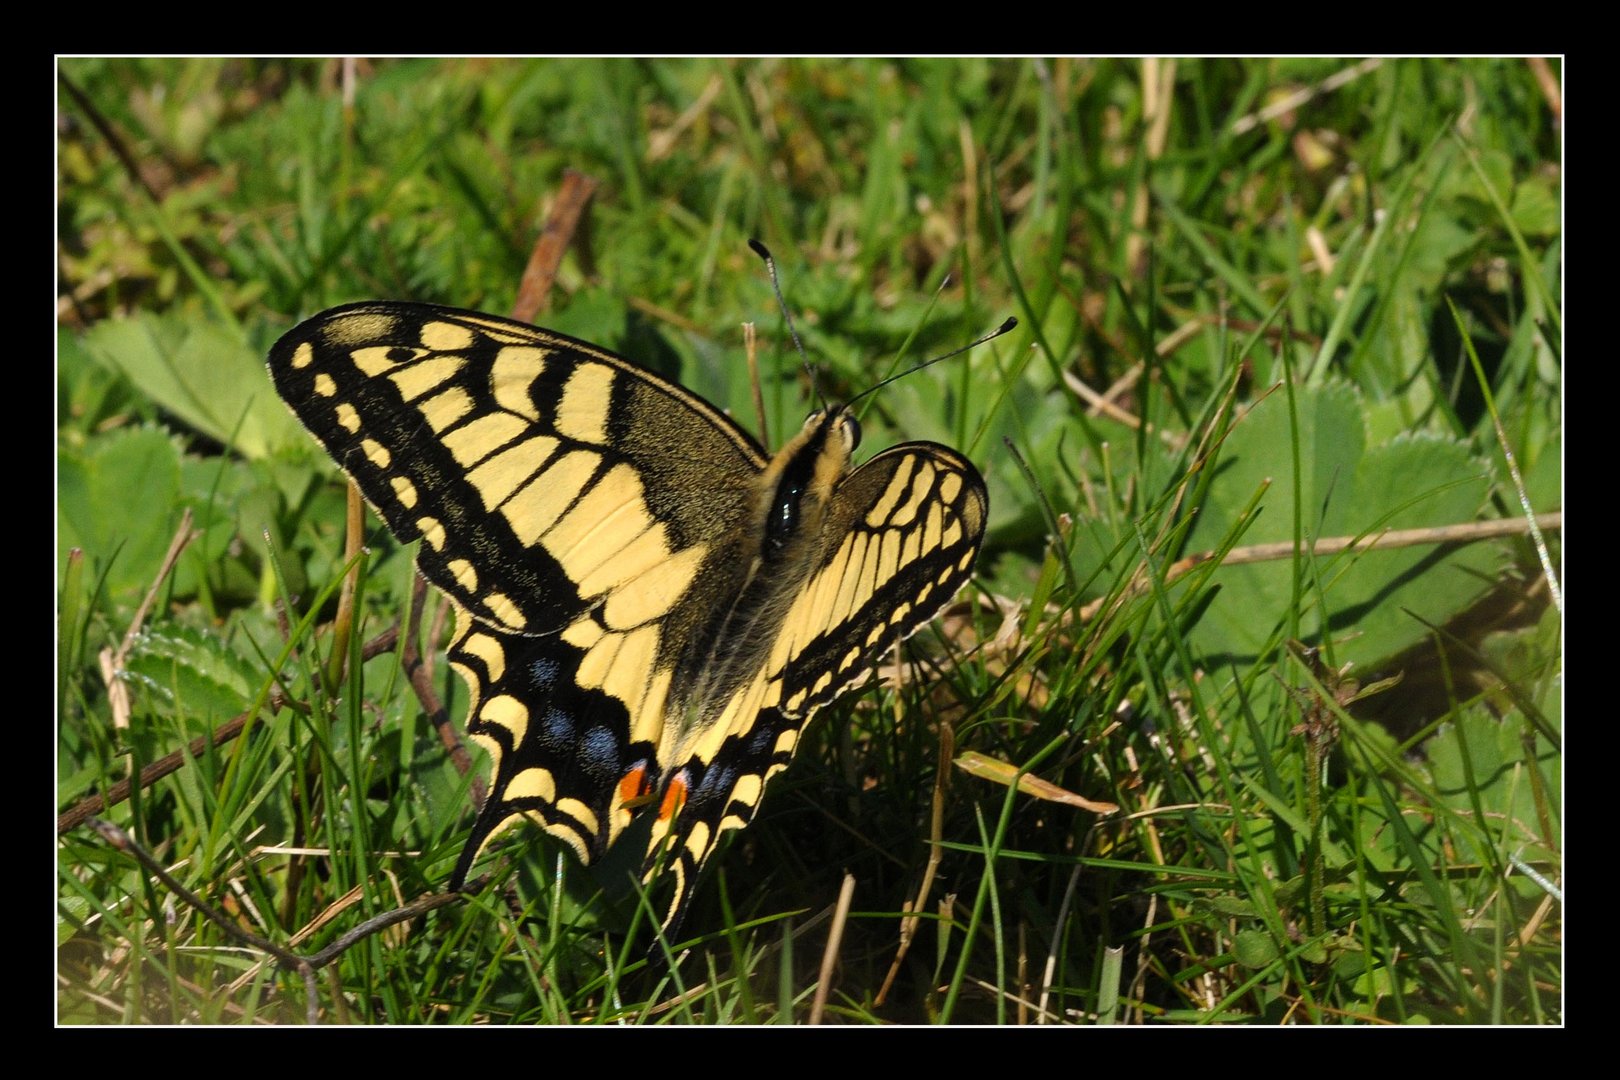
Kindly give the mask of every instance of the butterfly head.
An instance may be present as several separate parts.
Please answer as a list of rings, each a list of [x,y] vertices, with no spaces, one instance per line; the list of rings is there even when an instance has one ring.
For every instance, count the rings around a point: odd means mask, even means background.
[[[833,405],[814,411],[807,418],[800,433],[800,439],[808,438],[813,443],[817,443],[817,452],[826,452],[820,448],[830,443],[836,452],[841,445],[845,463],[860,444],[862,434],[861,427],[852,410],[846,405]]]
[[[766,556],[778,555],[798,538],[814,533],[820,529],[823,508],[831,501],[835,487],[849,470],[850,462],[861,437],[860,425],[847,406],[831,406],[810,414],[799,433],[776,454],[762,476],[765,515],[763,540]]]

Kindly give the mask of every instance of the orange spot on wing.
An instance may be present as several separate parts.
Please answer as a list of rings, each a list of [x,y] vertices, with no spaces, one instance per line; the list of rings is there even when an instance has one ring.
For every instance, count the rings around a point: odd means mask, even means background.
[[[684,770],[671,779],[665,791],[658,815],[659,821],[668,821],[680,812],[688,796],[688,787]]]
[[[624,774],[618,784],[618,797],[620,805],[632,809],[645,804],[652,791],[652,784],[646,766],[637,765]]]

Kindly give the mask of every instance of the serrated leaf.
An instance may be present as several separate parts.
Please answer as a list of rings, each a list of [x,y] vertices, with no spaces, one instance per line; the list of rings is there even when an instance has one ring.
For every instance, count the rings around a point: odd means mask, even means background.
[[[1430,436],[1399,436],[1385,445],[1367,449],[1360,399],[1349,387],[1334,385],[1297,391],[1302,526],[1307,538],[1364,537],[1387,530],[1459,524],[1476,520],[1489,486],[1485,468],[1459,443]],[[1490,543],[1444,547],[1429,545],[1318,556],[1315,565],[1328,609],[1325,622],[1310,593],[1303,597],[1303,632],[1314,637],[1326,631],[1336,640],[1339,659],[1366,668],[1418,642],[1429,632],[1422,619],[1440,625],[1463,610],[1494,581],[1498,555]],[[1188,540],[1189,551],[1217,547],[1236,523],[1239,510],[1267,483],[1260,516],[1238,541],[1245,546],[1293,539],[1293,432],[1284,395],[1278,392],[1256,406],[1235,428],[1224,449],[1218,473]],[[1222,567],[1213,577],[1220,589],[1194,630],[1193,641],[1214,657],[1253,658],[1280,628],[1292,602],[1293,562],[1288,559]]]
[[[122,676],[142,688],[142,703],[152,711],[206,721],[243,712],[257,689],[256,671],[215,637],[189,627],[170,624],[146,630],[139,637],[126,662]]]
[[[1260,918],[1261,913],[1258,907],[1249,899],[1229,894],[1219,894],[1205,898],[1211,910],[1223,916],[1246,918]]]
[[[1491,821],[1481,833],[1528,860],[1557,857],[1544,847],[1534,785],[1525,772],[1530,766],[1541,772],[1541,791],[1561,791],[1561,756],[1546,740],[1530,734],[1526,720],[1516,710],[1501,719],[1482,703],[1463,709],[1455,722],[1445,726],[1423,746],[1431,775],[1442,800],[1457,811],[1472,816],[1477,801]],[[1527,743],[1535,748],[1533,762],[1527,760]]]

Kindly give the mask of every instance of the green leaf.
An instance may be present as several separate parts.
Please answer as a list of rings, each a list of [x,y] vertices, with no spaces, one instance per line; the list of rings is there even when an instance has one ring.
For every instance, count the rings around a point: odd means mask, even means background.
[[[1507,852],[1532,861],[1557,857],[1544,846],[1536,797],[1537,788],[1525,771],[1532,767],[1541,773],[1540,790],[1551,792],[1561,791],[1561,758],[1556,749],[1530,729],[1524,717],[1516,712],[1500,718],[1482,703],[1462,711],[1455,723],[1446,725],[1424,745],[1431,776],[1443,802],[1469,817],[1478,805],[1488,818],[1477,835],[1500,838]]]
[[[183,718],[199,718],[206,728],[217,718],[232,716],[244,710],[259,686],[254,668],[212,635],[186,626],[165,623],[142,632],[124,667],[123,677],[143,687],[142,702],[152,711]]]
[[[123,602],[152,582],[179,520],[179,453],[170,436],[156,429],[142,428],[99,436],[80,448],[63,448],[58,454],[58,569],[64,568],[70,548],[82,548],[98,572],[105,571],[107,592]]]
[[[208,322],[176,315],[141,314],[127,319],[98,323],[83,336],[83,347],[104,366],[123,375],[140,390],[197,431],[222,444],[229,445],[250,458],[262,458],[287,447],[303,445],[305,437],[300,426],[276,396],[268,378],[263,355],[246,347],[233,333]]]
[[[65,895],[59,897],[56,921],[56,945],[61,946],[78,933],[80,925],[91,916],[92,910],[89,903],[84,897]]]
[[[1259,918],[1263,914],[1252,900],[1230,894],[1217,894],[1207,898],[1207,903],[1211,910],[1222,916],[1246,918]]]
[[[1248,929],[1237,932],[1233,940],[1233,954],[1239,964],[1252,970],[1262,968],[1276,961],[1280,955],[1272,937],[1263,931]]]
[[[1557,234],[1560,226],[1561,207],[1556,187],[1550,180],[1537,177],[1520,184],[1515,188],[1511,209],[1514,224],[1527,236],[1552,236]]]
[[[1188,550],[1215,549],[1236,525],[1238,512],[1267,483],[1259,517],[1238,541],[1242,545],[1292,541],[1294,533],[1294,442],[1300,464],[1301,527],[1306,540],[1373,536],[1385,530],[1466,523],[1477,519],[1488,487],[1488,475],[1462,444],[1429,435],[1401,435],[1382,446],[1367,449],[1360,398],[1348,386],[1332,385],[1316,390],[1298,389],[1298,430],[1291,428],[1285,393],[1275,393],[1249,412],[1228,439],[1207,499],[1188,539]],[[1335,639],[1339,660],[1365,666],[1394,655],[1429,633],[1422,619],[1439,625],[1463,610],[1495,580],[1498,555],[1488,543],[1447,548],[1427,545],[1319,556],[1305,567],[1301,633],[1316,639],[1325,631]],[[1285,557],[1275,561],[1222,567],[1213,577],[1221,589],[1194,630],[1194,641],[1215,656],[1257,656],[1282,629],[1293,599],[1294,560]],[[1325,615],[1313,602],[1318,587],[1328,605]]]

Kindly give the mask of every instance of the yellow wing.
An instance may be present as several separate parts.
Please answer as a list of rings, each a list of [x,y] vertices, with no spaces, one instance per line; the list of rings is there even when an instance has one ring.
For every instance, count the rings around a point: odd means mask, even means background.
[[[269,366],[278,391],[403,542],[422,538],[419,567],[455,603],[459,618],[448,656],[471,690],[468,732],[493,752],[494,782],[450,883],[459,888],[481,848],[510,822],[526,815],[589,861],[614,841],[644,806],[656,815],[643,871],[650,881],[667,861],[676,885],[664,928],[672,934],[720,833],[750,821],[768,778],[786,765],[813,711],[864,677],[882,651],[929,620],[967,579],[983,533],[987,504],[983,481],[970,463],[945,446],[903,443],[850,470],[859,430],[842,408],[816,413],[785,448],[768,460],[750,437],[706,401],[619,356],[558,334],[488,315],[422,305],[374,302],[333,309],[298,326],[273,347]]]

